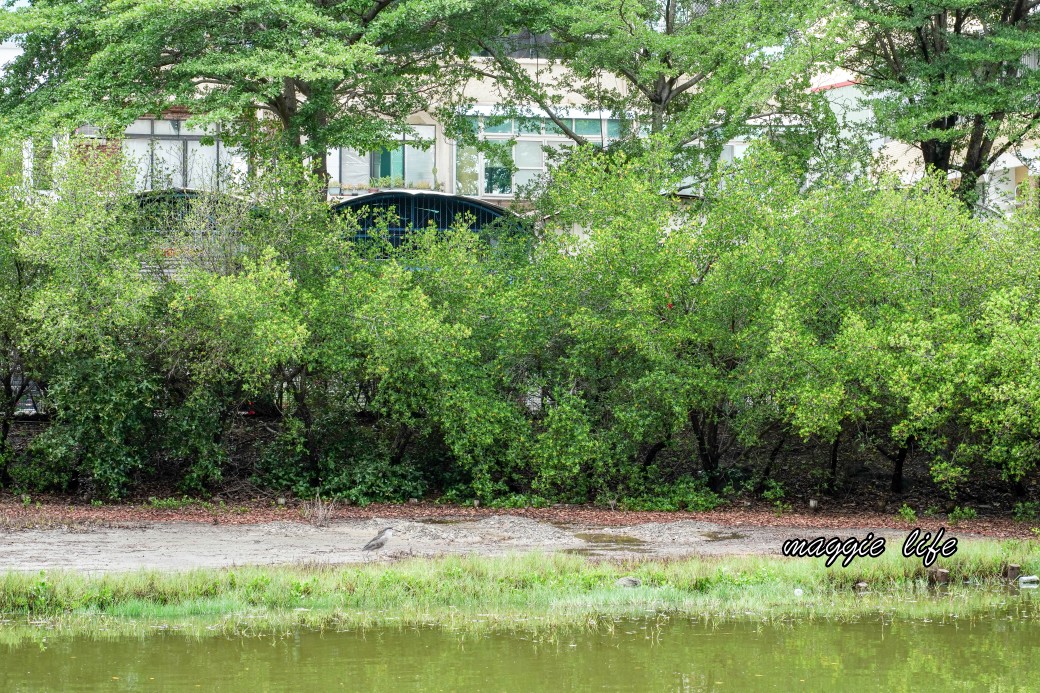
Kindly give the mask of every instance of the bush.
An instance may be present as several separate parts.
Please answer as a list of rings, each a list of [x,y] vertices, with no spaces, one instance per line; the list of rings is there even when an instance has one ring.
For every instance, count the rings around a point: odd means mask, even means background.
[[[232,194],[200,198],[183,218],[173,215],[156,229],[111,163],[70,160],[53,197],[7,199],[0,269],[0,304],[18,316],[1,352],[19,355],[7,373],[31,371],[53,422],[20,457],[2,444],[4,471],[20,489],[73,489],[104,498],[124,495],[145,478],[173,479],[184,491],[200,494],[242,464],[227,440],[241,402],[265,402],[263,425],[277,436],[261,446],[254,479],[266,486],[309,498],[317,491],[355,504],[436,495],[492,505],[599,502],[632,509],[705,510],[720,505],[727,482],[737,485],[749,460],[774,459],[785,442],[799,438],[807,460],[855,451],[891,462],[893,490],[901,489],[904,464],[927,464],[938,487],[952,497],[986,467],[1014,482],[1029,478],[1040,461],[1040,396],[1035,351],[1040,325],[1034,298],[1040,287],[1040,213],[1027,208],[1000,223],[972,217],[939,178],[913,186],[821,178],[807,189],[776,154],[764,149],[721,171],[697,202],[661,196],[668,160],[650,149],[638,156],[582,149],[556,171],[535,204],[544,229],[477,236],[460,221],[453,231],[415,229],[401,248],[357,245],[350,216],[331,217],[314,181],[297,169],[278,165]],[[770,481],[762,497],[782,513],[792,508],[781,485]],[[831,481],[830,464],[806,472]]]
[[[724,498],[712,491],[703,480],[686,477],[675,482],[658,487],[653,494],[648,493],[634,498],[623,498],[617,502],[620,508],[626,510],[657,511],[686,511],[701,512],[713,510],[726,502]]]

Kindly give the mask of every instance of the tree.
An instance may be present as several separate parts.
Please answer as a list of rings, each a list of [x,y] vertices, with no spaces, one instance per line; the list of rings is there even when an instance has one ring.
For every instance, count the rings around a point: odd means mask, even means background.
[[[850,0],[848,7],[859,28],[861,39],[852,45],[847,65],[861,77],[875,111],[875,125],[882,133],[919,147],[925,167],[961,175],[957,194],[969,204],[976,204],[978,181],[1001,155],[1014,149],[1035,132],[1040,120],[1040,69],[1036,69],[1040,46],[1040,17],[1036,0],[987,0],[915,2],[908,0]]]
[[[722,144],[756,120],[755,127],[765,127],[786,117],[801,115],[811,70],[825,62],[827,37],[809,31],[822,13],[817,4],[774,0],[768,2],[663,0],[604,0],[553,2],[542,0],[520,0],[511,4],[503,21],[517,32],[500,37],[488,26],[473,24],[465,28],[479,32],[470,38],[484,49],[486,70],[497,80],[509,106],[521,112],[542,111],[569,137],[581,145],[588,141],[562,117],[565,94],[577,93],[586,108],[610,111],[627,125],[627,131],[616,134],[635,145],[646,132],[664,136],[672,150],[695,159],[691,164],[714,161]],[[539,57],[534,69],[520,62],[519,57]]]
[[[25,51],[8,66],[0,85],[0,112],[11,126],[26,130],[44,127],[69,129],[85,122],[120,129],[144,113],[160,114],[172,106],[186,107],[197,119],[224,124],[224,139],[258,149],[278,146],[313,160],[315,172],[325,175],[324,154],[333,145],[370,150],[399,141],[407,115],[440,102],[446,115],[464,75],[466,49],[446,42],[444,27],[464,23],[473,12],[488,17],[480,0],[433,2],[426,0],[133,0],[34,0],[29,6],[0,13],[0,37],[14,39]]]
[[[8,438],[19,402],[30,389],[36,358],[27,338],[30,331],[28,310],[39,274],[36,264],[18,252],[21,235],[31,219],[32,206],[21,187],[21,148],[13,146],[0,147],[0,264],[0,386],[4,387],[0,400],[0,486],[9,483],[8,465],[10,460]]]

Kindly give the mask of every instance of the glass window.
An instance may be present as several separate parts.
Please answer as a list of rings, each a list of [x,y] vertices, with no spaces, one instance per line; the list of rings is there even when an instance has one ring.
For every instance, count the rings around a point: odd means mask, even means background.
[[[187,188],[216,189],[217,153],[216,145],[203,145],[199,142],[189,141],[187,145],[187,162],[188,168],[186,172],[187,182]]]
[[[435,166],[435,153],[432,146],[424,150],[416,147],[405,146],[405,168],[404,181],[406,185],[433,189],[434,185],[434,179],[433,170]]]
[[[490,134],[513,134],[513,119],[500,119],[486,118],[484,121],[484,132]]]
[[[606,124],[607,128],[607,137],[616,139],[621,136],[621,122],[617,119],[609,119]]]
[[[128,134],[151,134],[151,119],[138,119],[126,128],[125,133]]]
[[[542,170],[522,169],[517,171],[514,177],[517,187],[529,185],[538,179],[543,174]]]
[[[433,189],[434,185],[435,151],[432,146],[425,148],[403,144],[393,149],[382,149],[372,155],[372,178],[382,179],[382,185],[399,186],[413,186]],[[417,134],[425,140],[433,136],[433,126],[417,126]]]
[[[512,194],[512,167],[507,153],[484,154],[485,163],[484,168],[484,194]]]
[[[600,124],[600,119],[595,119],[584,118],[582,119],[575,119],[574,129],[576,134],[588,137],[598,137],[601,135]]]
[[[472,147],[457,147],[456,152],[456,194],[474,196],[479,195],[478,151]]]
[[[156,140],[153,144],[153,166],[151,174],[152,189],[160,189],[172,187],[184,187],[184,176],[185,140]]]
[[[540,135],[542,132],[542,124],[541,119],[533,118],[524,118],[517,121],[519,134],[524,135]]]
[[[182,121],[178,120],[173,120],[157,119],[153,121],[154,134],[167,136],[174,135],[180,135],[181,131]]]
[[[515,162],[518,168],[542,168],[542,146],[540,141],[520,141],[516,143],[515,152]]]
[[[546,135],[563,136],[564,134],[561,128],[556,125],[557,124],[549,118],[542,119]],[[570,119],[561,119],[569,126],[570,126]]]
[[[348,148],[342,148],[340,154],[340,164],[341,168],[339,179],[342,185],[356,188],[368,186],[371,176],[371,169],[368,156]]]
[[[149,177],[151,158],[151,141],[147,139],[137,138],[123,140],[122,151],[127,161],[131,163],[135,174],[135,190],[146,190],[151,187]]]
[[[399,178],[403,180],[404,176],[404,147],[401,146],[391,150],[384,148],[380,150],[375,154],[373,162],[373,177],[381,179],[386,178],[392,179]]]
[[[480,118],[476,116],[467,116],[465,119],[466,124],[470,132],[474,135],[479,134],[480,130]]]
[[[413,125],[414,135],[410,134],[407,137],[408,140],[414,140],[418,139],[427,140],[434,140],[436,133],[436,128],[432,125]]]
[[[532,184],[543,172],[543,154],[541,141],[519,141],[515,147],[515,162],[518,169],[514,176],[516,187]]]

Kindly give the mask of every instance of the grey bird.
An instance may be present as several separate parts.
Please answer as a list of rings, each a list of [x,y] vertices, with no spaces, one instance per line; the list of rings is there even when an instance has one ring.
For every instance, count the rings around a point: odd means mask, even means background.
[[[376,550],[384,547],[388,541],[392,536],[392,527],[386,527],[374,538],[367,543],[362,549],[362,551],[367,551]]]

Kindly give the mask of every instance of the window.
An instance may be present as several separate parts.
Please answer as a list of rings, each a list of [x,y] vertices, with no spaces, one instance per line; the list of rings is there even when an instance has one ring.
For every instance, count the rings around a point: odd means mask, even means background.
[[[185,187],[196,189],[219,190],[224,182],[248,171],[248,161],[238,149],[227,146],[220,138],[221,128],[215,125],[189,126],[183,120],[141,118],[125,128],[121,151],[136,166],[135,187],[141,190]],[[212,143],[202,143],[207,138],[214,138]]]
[[[383,149],[373,154],[372,178],[401,178],[403,182],[404,172],[404,156],[405,148],[403,145],[391,150]]]
[[[482,153],[471,147],[458,145],[455,150],[455,193],[461,195],[507,196],[516,194],[521,187],[531,185],[545,172],[553,159],[545,150],[565,151],[574,144],[551,119],[539,117],[508,119],[488,117],[473,119],[474,125],[482,139],[505,146],[512,139],[515,143],[504,152]],[[615,119],[579,118],[575,119],[563,119],[567,126],[594,144],[599,144],[604,138],[619,137],[621,122]]]
[[[459,146],[456,151],[456,194],[475,196],[479,194],[479,171],[478,166],[479,154],[476,148]]]
[[[515,164],[517,168],[515,175],[515,181],[517,186],[529,185],[537,179],[544,171],[542,145],[541,141],[518,141],[515,146]]]
[[[484,120],[484,128],[483,130],[485,134],[513,134],[513,119],[507,119],[503,120],[494,118],[488,118]]]
[[[574,130],[576,134],[585,137],[601,137],[601,121],[598,119],[582,118],[574,120]]]
[[[407,135],[402,138],[402,144],[392,149],[381,149],[371,155],[371,178],[389,180],[392,186],[406,186],[432,189],[436,187],[435,170],[435,153],[432,145],[425,149],[409,143],[418,139],[431,140],[435,135],[435,126],[413,126],[417,136]]]
[[[494,195],[507,195],[512,193],[512,174],[510,156],[506,153],[484,154],[484,193]]]

